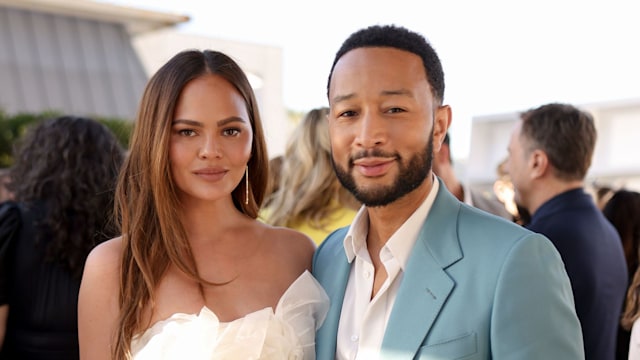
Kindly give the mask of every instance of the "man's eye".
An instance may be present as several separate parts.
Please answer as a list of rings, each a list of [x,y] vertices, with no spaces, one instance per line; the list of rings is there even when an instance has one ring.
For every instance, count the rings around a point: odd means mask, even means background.
[[[356,112],[354,111],[348,110],[350,111],[345,111],[341,113],[340,112],[340,117],[351,117],[356,115]]]

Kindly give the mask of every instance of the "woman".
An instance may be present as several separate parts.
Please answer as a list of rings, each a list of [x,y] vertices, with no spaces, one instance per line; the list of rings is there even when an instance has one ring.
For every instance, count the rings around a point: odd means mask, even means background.
[[[280,174],[280,181],[276,191],[269,197],[269,205],[260,215],[268,224],[279,226],[284,226],[298,230],[311,237],[318,245],[335,229],[349,225],[355,216],[361,204],[340,184],[332,166],[329,134],[327,118],[328,108],[323,107],[310,110],[292,134],[287,145]]]
[[[131,142],[130,153],[121,172],[116,192],[116,209],[122,235],[96,248],[87,260],[80,293],[79,314],[80,350],[82,359],[160,359],[295,358],[314,359],[314,331],[323,321],[328,299],[309,271],[315,246],[306,236],[293,230],[268,226],[256,220],[267,182],[268,157],[256,100],[246,76],[234,61],[223,53],[212,51],[185,51],[176,55],[151,78],[144,92]]]
[[[118,172],[124,157],[124,152],[117,139],[107,127],[91,119],[71,116],[63,116],[43,121],[29,130],[20,142],[13,166],[10,171],[8,187],[16,201],[3,203],[3,209],[12,211],[0,211],[0,282],[0,344],[2,344],[2,329],[6,326],[6,334],[0,355],[0,359],[78,359],[77,308],[81,276],[85,260],[93,247],[118,234],[112,221],[113,197]]]
[[[616,229],[621,239],[629,275],[629,283],[620,326],[618,330],[616,359],[633,359],[640,360],[640,321],[636,320],[640,317],[640,276],[639,267],[640,245],[640,192],[626,189],[611,190],[612,194],[603,206],[603,213]]]

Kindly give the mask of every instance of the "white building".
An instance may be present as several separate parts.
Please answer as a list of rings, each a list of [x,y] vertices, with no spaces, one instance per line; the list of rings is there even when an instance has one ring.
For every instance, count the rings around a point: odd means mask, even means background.
[[[49,111],[86,116],[111,117],[130,119],[134,118],[138,102],[148,78],[131,44],[130,35],[175,25],[188,20],[185,16],[155,12],[86,1],[58,0],[39,1],[35,0],[0,0],[0,84],[0,109],[9,114],[25,112],[38,113]]]
[[[283,152],[286,140],[294,124],[287,119],[283,101],[282,50],[276,47],[179,34],[175,30],[176,25],[189,21],[189,17],[179,14],[160,12],[85,0],[0,0],[0,102],[0,110],[8,114],[27,113],[40,113],[48,111],[86,116],[111,117],[133,120],[145,85],[151,75],[172,56],[184,49],[210,49],[221,50],[234,58],[249,76],[256,93],[271,156]]]

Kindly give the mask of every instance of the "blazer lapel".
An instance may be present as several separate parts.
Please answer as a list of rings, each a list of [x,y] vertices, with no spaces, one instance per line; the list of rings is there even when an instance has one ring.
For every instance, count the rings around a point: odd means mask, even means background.
[[[444,270],[447,267],[462,258],[462,254],[456,232],[457,213],[461,204],[445,189],[445,185],[441,182],[436,199],[422,228],[406,267],[404,274],[385,332],[383,340],[381,354],[384,359],[397,358],[402,359],[411,358],[417,351],[425,339],[454,286],[454,282]]]

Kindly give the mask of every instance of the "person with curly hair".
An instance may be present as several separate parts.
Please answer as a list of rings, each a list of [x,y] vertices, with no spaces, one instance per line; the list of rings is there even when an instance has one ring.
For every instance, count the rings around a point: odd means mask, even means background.
[[[85,261],[90,251],[98,244],[116,235],[117,230],[112,220],[113,198],[118,172],[125,155],[124,150],[114,135],[107,127],[93,119],[73,116],[62,116],[46,120],[29,129],[18,145],[14,164],[9,173],[8,189],[12,192],[14,201],[4,202],[3,207],[12,211],[3,211],[0,220],[2,252],[0,274],[0,312],[6,321],[0,321],[0,328],[6,328],[0,359],[78,359],[77,310],[78,294]]]
[[[89,255],[81,284],[79,307],[80,352],[83,359],[315,359],[315,331],[323,321],[328,307],[327,296],[310,272],[315,245],[307,236],[291,229],[270,226],[256,219],[265,194],[268,180],[268,158],[265,139],[254,92],[245,74],[236,62],[226,54],[211,50],[186,50],[175,55],[152,76],[143,94],[131,140],[130,151],[120,175],[116,191],[116,219],[120,222],[121,235],[98,246]]]
[[[272,225],[289,227],[305,233],[319,245],[333,230],[350,224],[361,204],[341,184],[336,176],[332,166],[329,133],[327,118],[328,107],[314,108],[306,114],[289,139],[283,159],[283,163],[277,190],[271,195],[268,208],[264,210],[265,221]]]

